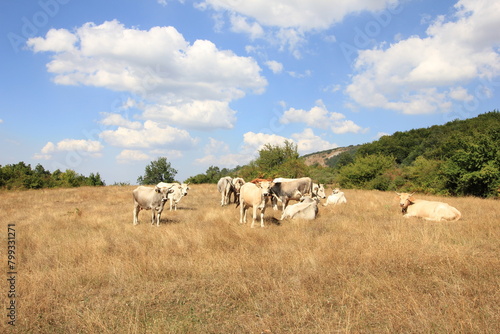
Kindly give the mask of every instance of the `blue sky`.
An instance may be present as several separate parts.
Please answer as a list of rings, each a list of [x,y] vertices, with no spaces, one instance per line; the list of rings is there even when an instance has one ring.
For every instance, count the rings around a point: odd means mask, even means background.
[[[106,183],[127,182],[134,184],[148,163],[163,155],[178,171],[178,181],[203,172],[211,165],[230,168],[248,163],[265,143],[282,144],[285,139],[295,141],[301,154],[373,141],[383,135],[472,117],[499,108],[500,96],[500,2],[492,0],[433,1],[429,0],[253,0],[137,0],[109,1],[55,0],[21,1],[8,0],[0,2],[0,51],[0,165],[23,161],[34,166],[40,163],[50,171],[72,169],[84,175],[98,171]]]

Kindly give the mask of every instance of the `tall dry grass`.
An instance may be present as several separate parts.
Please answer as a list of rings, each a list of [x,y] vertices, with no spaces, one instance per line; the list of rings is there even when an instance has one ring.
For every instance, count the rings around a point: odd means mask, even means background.
[[[6,248],[7,224],[15,222],[17,232],[18,276],[17,288],[18,316],[16,326],[17,332],[30,333],[259,333],[265,331],[276,333],[427,333],[431,332],[500,333],[500,205],[498,201],[473,198],[443,198],[424,196],[418,198],[443,200],[460,209],[464,218],[456,222],[437,223],[401,217],[395,194],[373,191],[344,190],[349,203],[343,206],[320,207],[320,216],[314,221],[286,221],[278,225],[279,212],[268,209],[265,230],[238,224],[239,212],[234,206],[219,207],[220,198],[215,185],[194,185],[177,212],[164,211],[161,227],[150,226],[150,212],[140,212],[140,225],[132,226],[132,187],[110,187],[1,192],[0,196],[2,249]],[[1,280],[2,302],[6,300],[7,282]],[[8,330],[7,318],[3,316],[0,331]]]

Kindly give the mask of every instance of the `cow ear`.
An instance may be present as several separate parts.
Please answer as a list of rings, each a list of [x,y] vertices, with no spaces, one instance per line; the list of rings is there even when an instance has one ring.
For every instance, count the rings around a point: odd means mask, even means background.
[[[161,193],[161,188],[157,186],[156,185],[155,190],[157,193]]]

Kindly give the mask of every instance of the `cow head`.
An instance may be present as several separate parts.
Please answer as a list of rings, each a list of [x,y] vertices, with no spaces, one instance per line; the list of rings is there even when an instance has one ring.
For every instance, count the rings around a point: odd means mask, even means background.
[[[332,194],[336,194],[340,192],[340,188],[336,188],[332,190]]]
[[[189,187],[189,183],[185,184],[183,183],[181,186],[181,192],[182,196],[187,196],[188,194],[188,190],[190,189]]]
[[[323,184],[313,184],[313,196],[324,199],[326,196],[324,186]]]
[[[174,192],[173,186],[167,187],[163,187],[155,186],[155,191],[160,194],[162,195],[162,201],[167,201],[169,197],[168,198],[169,194],[170,194]]]
[[[406,193],[395,193],[399,196],[400,206],[404,211],[409,205],[413,204],[414,200],[415,200],[413,196],[414,192],[410,194]]]
[[[271,196],[272,194],[271,188],[274,186],[274,182],[264,180],[257,183],[255,183],[260,189],[261,187],[261,192],[263,196]]]

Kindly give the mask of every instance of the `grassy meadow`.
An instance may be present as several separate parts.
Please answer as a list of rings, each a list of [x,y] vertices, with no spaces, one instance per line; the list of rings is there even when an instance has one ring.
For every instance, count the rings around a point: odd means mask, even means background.
[[[420,195],[416,198],[445,201],[462,211],[462,219],[457,222],[435,222],[402,218],[395,193],[344,189],[348,203],[341,206],[321,207],[316,221],[299,220],[278,222],[281,212],[267,208],[266,228],[250,228],[251,215],[246,225],[239,225],[239,211],[234,204],[220,208],[220,197],[215,185],[192,185],[189,195],[181,200],[177,211],[164,210],[160,227],[150,225],[150,211],[141,211],[138,226],[132,225],[132,186],[118,186],[0,192],[1,224],[0,255],[6,277],[7,224],[15,222],[17,274],[16,290],[17,316],[15,329],[20,333],[446,333],[500,333],[500,201],[474,198],[444,198]],[[2,315],[0,333],[12,329],[6,316],[8,282],[4,278],[0,284]]]

